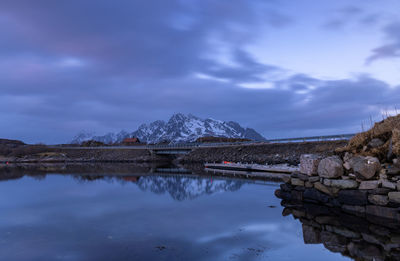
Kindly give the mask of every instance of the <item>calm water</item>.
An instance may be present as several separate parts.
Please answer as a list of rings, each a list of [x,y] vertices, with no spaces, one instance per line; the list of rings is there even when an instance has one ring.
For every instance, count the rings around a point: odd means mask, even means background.
[[[0,260],[189,260],[325,260],[351,260],[336,253],[329,252],[322,244],[309,245],[304,244],[301,223],[291,216],[283,217],[279,199],[274,196],[274,192],[278,187],[278,183],[222,179],[206,177],[168,175],[164,176],[122,177],[88,178],[76,175],[49,174],[45,176],[25,177],[0,181]]]

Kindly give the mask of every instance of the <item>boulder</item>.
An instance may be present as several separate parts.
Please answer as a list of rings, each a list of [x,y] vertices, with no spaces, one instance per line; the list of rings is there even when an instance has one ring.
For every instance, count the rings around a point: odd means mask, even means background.
[[[310,176],[317,175],[318,173],[318,167],[319,163],[321,160],[321,156],[312,154],[304,154],[300,156],[300,171],[301,173],[306,174]]]
[[[370,181],[362,181],[360,184],[359,189],[364,190],[370,190],[378,188],[380,184],[380,181],[378,180],[374,180]]]
[[[318,168],[318,174],[320,177],[327,178],[337,178],[342,176],[344,172],[343,167],[343,161],[337,156],[333,156],[322,159],[319,163]]]
[[[334,187],[342,189],[353,189],[358,187],[358,182],[354,180],[333,179],[324,179],[324,185],[331,187]]]
[[[376,175],[381,168],[381,167],[380,163],[378,159],[374,157],[370,157],[356,156],[352,158],[351,158],[349,162],[353,170],[357,176],[360,176],[365,179],[370,179]]]
[[[389,203],[389,199],[388,196],[384,195],[376,195],[372,194],[368,196],[368,201],[373,204],[376,205],[384,206],[388,204]]]

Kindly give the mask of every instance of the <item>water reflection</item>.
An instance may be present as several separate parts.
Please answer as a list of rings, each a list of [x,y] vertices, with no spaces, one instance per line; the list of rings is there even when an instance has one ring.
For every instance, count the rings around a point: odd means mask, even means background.
[[[70,169],[45,171],[23,169],[19,171],[0,174],[4,182],[0,182],[0,260],[172,260],[314,260],[335,261],[346,259],[340,255],[325,251],[323,245],[304,245],[302,237],[301,226],[293,218],[282,218],[280,202],[273,194],[279,184],[268,182],[222,179],[216,177],[167,174],[163,176],[131,172],[117,167],[118,171],[112,175],[103,170],[98,173],[86,167],[74,173]]]
[[[291,215],[300,221],[302,225],[303,239],[305,244],[322,244],[325,248],[334,253],[338,253],[358,261],[400,260],[400,224],[394,221],[373,217],[362,218],[346,213],[339,209],[319,205],[311,203],[303,203],[286,201],[284,200],[281,205],[285,207],[282,213],[285,216]]]

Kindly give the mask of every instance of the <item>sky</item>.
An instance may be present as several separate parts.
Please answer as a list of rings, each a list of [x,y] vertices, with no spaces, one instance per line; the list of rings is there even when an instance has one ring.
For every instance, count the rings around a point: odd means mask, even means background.
[[[353,133],[369,127],[371,123],[400,110],[400,0],[338,0],[334,1],[292,0],[102,0],[18,0],[1,0],[0,5],[0,138],[18,139],[31,143],[65,143],[82,130],[94,132],[99,135],[122,130],[134,131],[139,125],[157,120],[167,120],[174,113],[192,114],[199,117],[238,122],[243,126],[253,128],[267,138],[276,138]]]

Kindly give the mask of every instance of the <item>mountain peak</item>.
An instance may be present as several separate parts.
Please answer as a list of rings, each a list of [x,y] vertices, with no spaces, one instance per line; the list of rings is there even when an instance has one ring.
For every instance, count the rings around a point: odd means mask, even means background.
[[[244,128],[237,123],[232,121],[226,122],[209,118],[205,119],[200,118],[191,114],[186,115],[181,113],[174,113],[167,122],[160,120],[158,120],[148,124],[143,124],[135,131],[131,133],[121,131],[119,134],[109,134],[102,136],[95,136],[91,138],[87,137],[90,135],[75,136],[74,143],[79,143],[79,138],[92,139],[107,143],[116,143],[120,142],[127,137],[138,137],[142,142],[151,143],[167,142],[172,143],[177,143],[192,142],[201,137],[209,136],[235,138],[244,138],[259,141],[263,141],[266,139],[263,137],[253,129],[249,128]]]

